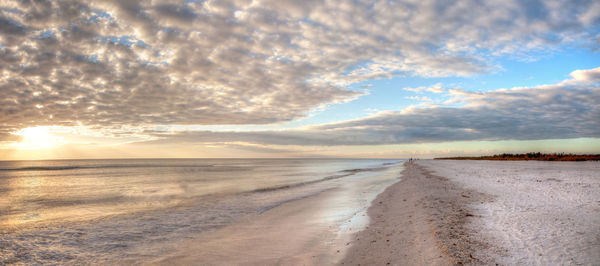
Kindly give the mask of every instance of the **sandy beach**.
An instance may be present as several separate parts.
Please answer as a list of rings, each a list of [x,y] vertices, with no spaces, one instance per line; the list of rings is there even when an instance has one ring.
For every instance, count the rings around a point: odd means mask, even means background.
[[[407,163],[401,181],[389,187],[375,199],[367,212],[372,221],[366,229],[354,235],[352,246],[340,264],[347,265],[454,265],[458,264],[515,265],[600,265],[600,162],[547,162],[529,161],[513,162],[491,161],[452,161],[420,160],[412,163]]]

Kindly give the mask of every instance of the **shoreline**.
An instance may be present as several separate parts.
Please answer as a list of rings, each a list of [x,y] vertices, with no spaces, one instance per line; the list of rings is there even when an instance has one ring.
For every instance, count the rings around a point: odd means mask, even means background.
[[[346,257],[339,263],[343,265],[449,265],[472,264],[494,264],[491,253],[498,252],[497,248],[489,245],[484,239],[473,235],[468,227],[474,212],[468,205],[478,202],[484,202],[494,200],[491,196],[464,188],[444,177],[437,176],[415,162],[405,162],[401,181],[394,183],[375,198],[367,212],[371,220],[366,229],[355,234]]]

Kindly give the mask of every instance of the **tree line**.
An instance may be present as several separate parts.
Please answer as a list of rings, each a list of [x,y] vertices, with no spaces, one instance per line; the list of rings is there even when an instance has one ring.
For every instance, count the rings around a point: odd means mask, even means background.
[[[482,156],[470,157],[468,156],[452,157],[434,158],[440,160],[505,160],[509,161],[516,160],[527,160],[550,161],[596,161],[600,160],[600,154],[583,154],[561,153],[549,153],[532,152],[528,153],[516,154],[509,153],[505,153],[488,156]]]

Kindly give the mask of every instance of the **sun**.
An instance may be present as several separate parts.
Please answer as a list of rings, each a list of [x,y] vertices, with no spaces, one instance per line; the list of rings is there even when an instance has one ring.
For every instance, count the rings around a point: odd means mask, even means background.
[[[13,133],[22,137],[21,141],[15,143],[16,148],[23,150],[38,149],[44,149],[53,147],[64,143],[64,138],[56,136],[51,133],[52,127],[50,126],[41,126],[35,127],[25,128]]]

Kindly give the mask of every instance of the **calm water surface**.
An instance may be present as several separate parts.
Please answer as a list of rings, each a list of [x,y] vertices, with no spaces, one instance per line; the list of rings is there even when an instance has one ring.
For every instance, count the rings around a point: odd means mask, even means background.
[[[399,160],[275,159],[148,159],[142,160],[68,160],[46,161],[0,161],[0,263],[106,263],[112,261],[141,261],[154,258],[180,241],[193,239],[205,233],[298,199],[307,198],[325,191],[337,189],[348,204],[330,212],[336,214],[330,221],[342,227],[344,221],[364,210],[372,198],[384,188],[398,179],[400,166]]]

